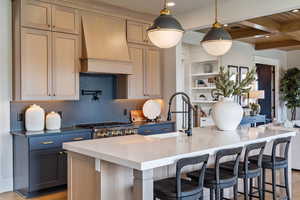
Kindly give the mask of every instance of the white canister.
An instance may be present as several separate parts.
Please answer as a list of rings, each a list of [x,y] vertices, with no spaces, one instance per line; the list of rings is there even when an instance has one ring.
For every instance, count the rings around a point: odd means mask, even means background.
[[[45,113],[44,109],[39,106],[35,104],[33,105],[32,105],[26,110],[25,115],[25,127],[27,131],[40,131],[44,130],[45,124]]]
[[[47,114],[46,119],[46,129],[49,130],[59,130],[61,127],[61,117],[58,113],[54,112],[51,112]]]

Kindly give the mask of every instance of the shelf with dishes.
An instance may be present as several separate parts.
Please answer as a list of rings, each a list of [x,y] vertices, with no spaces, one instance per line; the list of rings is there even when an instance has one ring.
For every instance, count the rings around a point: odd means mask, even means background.
[[[190,75],[193,77],[215,77],[219,75],[219,73],[217,72],[211,72],[207,73],[194,73]]]
[[[190,89],[195,90],[212,90],[217,88],[214,86],[199,86],[197,87],[193,87]]]

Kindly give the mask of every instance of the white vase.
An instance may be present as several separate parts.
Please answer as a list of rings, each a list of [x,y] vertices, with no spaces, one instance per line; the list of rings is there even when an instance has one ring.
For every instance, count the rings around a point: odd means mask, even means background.
[[[26,110],[25,115],[25,127],[27,131],[40,131],[44,130],[45,124],[45,113],[44,108],[43,110],[40,106],[33,104],[35,105],[32,105]]]
[[[47,114],[46,119],[46,129],[49,130],[59,130],[61,127],[61,117],[58,113],[54,112],[51,112]]]
[[[242,107],[231,98],[225,97],[222,100],[213,105],[212,110],[212,117],[214,121],[217,128],[223,131],[232,131],[236,129],[239,125],[242,119],[243,115],[243,111]]]

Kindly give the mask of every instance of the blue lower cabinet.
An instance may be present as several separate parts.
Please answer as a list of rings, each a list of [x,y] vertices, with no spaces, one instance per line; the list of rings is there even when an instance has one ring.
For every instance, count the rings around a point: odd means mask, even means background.
[[[15,191],[26,197],[33,197],[48,191],[66,188],[67,180],[67,153],[62,148],[63,142],[67,142],[91,139],[91,131],[84,131],[82,132],[64,134],[62,133],[51,136],[42,136],[28,137],[17,135],[13,135],[14,155],[14,191]]]
[[[175,122],[167,122],[165,123],[157,123],[141,125],[138,130],[138,133],[142,135],[148,135],[159,134],[164,133],[175,132]]]

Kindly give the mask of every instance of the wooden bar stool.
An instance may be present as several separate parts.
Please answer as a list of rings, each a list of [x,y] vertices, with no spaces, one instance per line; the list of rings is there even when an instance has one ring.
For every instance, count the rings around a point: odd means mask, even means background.
[[[286,198],[289,200],[291,199],[289,189],[288,168],[288,162],[289,148],[291,140],[291,137],[287,137],[285,138],[281,138],[274,140],[272,150],[272,154],[270,155],[263,155],[262,159],[263,177],[263,183],[262,187],[263,191],[263,200],[265,196],[265,192],[271,193],[273,198],[273,200],[276,200],[276,188],[278,187],[285,188],[286,192]],[[281,170],[279,169],[283,169],[284,173],[285,185],[278,185],[276,179],[276,171]],[[277,149],[281,146],[279,145],[285,145],[284,156],[285,157],[276,156]],[[271,183],[267,182],[266,181],[266,169],[270,169],[272,173],[272,181]],[[257,163],[260,157],[256,156],[252,156],[248,158],[251,163]],[[265,186],[266,184],[271,185],[272,185],[272,191],[266,190]]]
[[[154,200],[158,198],[161,200],[203,200],[203,186],[204,176],[209,156],[208,154],[196,157],[186,158],[181,159],[177,162],[176,167],[176,177],[159,180],[154,182]],[[202,165],[201,169],[197,173],[198,179],[194,182],[181,178],[181,172],[183,167],[194,165]]]
[[[215,164],[214,168],[207,168],[205,175],[204,182],[204,187],[209,188],[210,190],[210,200],[214,200],[214,192],[215,194],[215,199],[218,200],[223,199],[223,191],[225,188],[229,188],[233,187],[234,193],[234,200],[237,200],[237,195],[238,173],[238,168],[240,156],[243,149],[244,148],[241,147],[237,148],[227,149],[221,150],[216,153]],[[227,173],[229,172],[220,167],[223,164],[220,164],[220,160],[223,158],[227,157],[231,157],[234,156],[234,165],[232,170],[231,173]],[[193,171],[195,172],[188,173],[188,177],[189,177],[194,181],[198,180],[199,176],[198,177],[199,171]]]
[[[253,195],[253,179],[257,177],[258,185],[258,191],[259,195],[258,198],[261,200],[263,199],[262,180],[262,161],[263,153],[266,145],[266,141],[261,143],[256,143],[247,145],[245,150],[244,161],[239,163],[238,178],[243,179],[244,187],[244,192],[241,194],[244,194],[244,199],[247,200],[252,199],[252,197],[257,197]],[[226,170],[231,171],[234,167],[235,162],[231,161],[230,162],[226,162],[221,165],[222,168]],[[255,155],[259,158],[254,162],[250,163],[249,160],[250,153],[254,152],[254,151],[259,153]],[[250,182],[250,193],[249,190],[249,180]],[[253,153],[252,156],[254,156]]]

